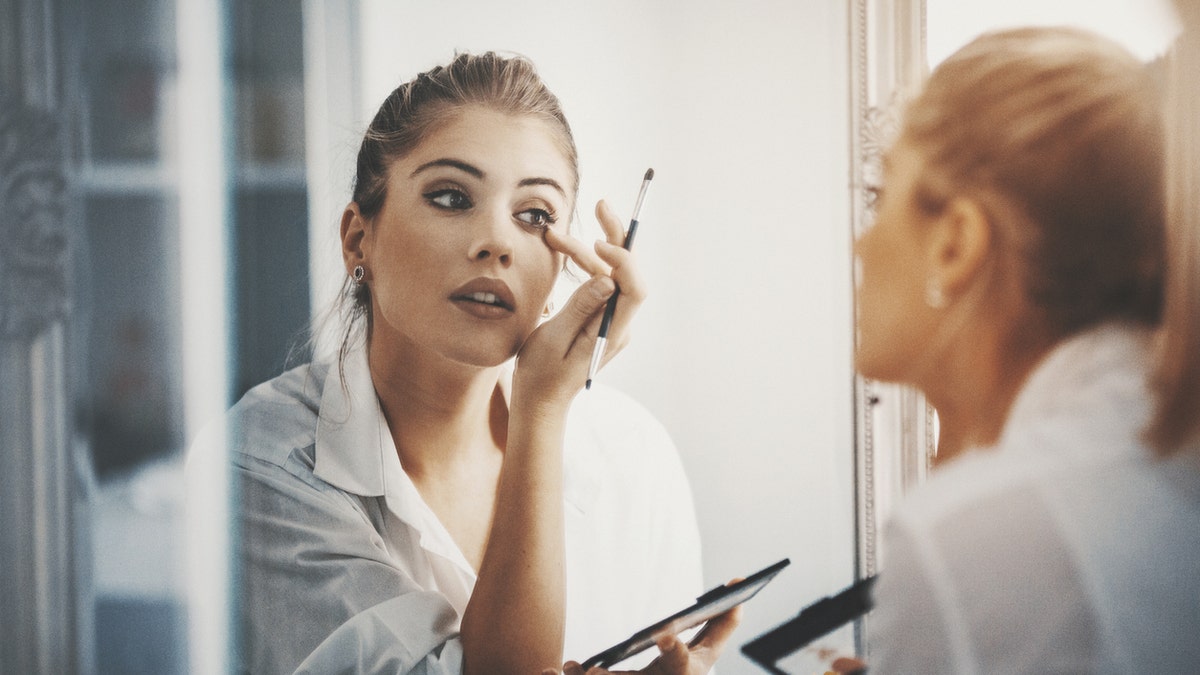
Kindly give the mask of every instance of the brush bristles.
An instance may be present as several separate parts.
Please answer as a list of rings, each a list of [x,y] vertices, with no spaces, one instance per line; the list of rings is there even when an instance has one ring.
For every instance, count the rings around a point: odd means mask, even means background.
[[[650,181],[654,176],[654,168],[649,168],[646,172],[644,176],[644,181]]]

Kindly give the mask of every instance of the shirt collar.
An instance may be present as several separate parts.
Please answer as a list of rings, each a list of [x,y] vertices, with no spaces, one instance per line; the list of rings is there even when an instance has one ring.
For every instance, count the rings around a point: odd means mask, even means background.
[[[339,489],[362,496],[377,497],[385,494],[384,451],[393,444],[382,442],[381,434],[387,432],[369,370],[366,349],[360,348],[349,351],[339,368],[337,364],[331,364],[325,379],[318,415],[316,438],[314,475]]]
[[[1022,447],[1022,443],[1013,441],[1013,436],[1028,428],[1037,428],[1038,421],[1074,415],[1099,419],[1140,420],[1134,427],[1140,425],[1149,411],[1145,375],[1147,371],[1152,334],[1149,330],[1118,323],[1109,323],[1085,331],[1065,340],[1051,351],[1030,375],[1014,402],[998,446]]]
[[[366,348],[357,348],[347,353],[340,369],[336,363],[330,365],[324,383],[317,424],[314,475],[338,489],[365,497],[378,497],[387,495],[387,467],[390,461],[400,466],[387,424],[381,410],[370,373]],[[564,495],[566,502],[581,512],[587,511],[600,487],[595,472],[588,459],[597,453],[596,442],[586,425],[569,423],[564,445]],[[506,399],[510,397],[512,369],[507,367],[499,380]],[[575,408],[591,406],[590,397],[580,396],[572,406],[572,415],[581,414]],[[415,487],[408,499],[416,497]]]

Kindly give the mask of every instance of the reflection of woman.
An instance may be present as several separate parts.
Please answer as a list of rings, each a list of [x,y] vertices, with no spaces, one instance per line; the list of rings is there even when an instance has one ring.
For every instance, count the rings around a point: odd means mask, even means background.
[[[1200,449],[1196,395],[1154,388],[1154,368],[1164,272],[1161,99],[1143,66],[1118,46],[1098,37],[1069,29],[1019,29],[982,36],[940,65],[908,111],[898,140],[888,153],[876,224],[856,245],[861,264],[859,370],[869,377],[908,383],[922,390],[941,416],[940,464],[930,481],[900,505],[885,536],[884,563],[871,624],[871,671],[905,673],[1102,672],[1190,672],[1200,659]],[[1193,318],[1200,298],[1194,285],[1179,296]],[[1194,324],[1183,335],[1195,361],[1197,336]]]
[[[600,311],[617,282],[623,290],[609,337],[612,353],[623,343],[645,290],[622,240],[621,221],[601,202],[596,214],[609,240],[587,248],[565,233],[579,183],[574,142],[560,107],[526,60],[464,55],[399,87],[384,102],[361,143],[353,197],[340,224],[351,319],[338,359],[303,366],[252,390],[234,409],[234,454],[241,501],[243,661],[249,672],[534,672],[561,664],[564,653],[582,659],[687,603],[698,589],[698,543],[689,490],[673,447],[663,429],[633,402],[601,387],[573,401],[585,381]],[[564,255],[590,275],[557,315],[542,322]],[[715,631],[700,658],[719,646],[728,633]]]

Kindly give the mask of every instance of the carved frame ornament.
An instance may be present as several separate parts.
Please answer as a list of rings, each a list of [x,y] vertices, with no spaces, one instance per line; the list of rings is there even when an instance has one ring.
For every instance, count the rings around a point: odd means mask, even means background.
[[[68,306],[66,273],[67,247],[64,218],[65,179],[61,167],[57,124],[46,113],[35,110],[0,92],[0,239],[4,242],[0,249],[0,339],[29,339],[66,316]]]
[[[854,0],[851,10],[851,125],[852,231],[855,239],[873,223],[873,206],[868,188],[879,183],[882,155],[898,131],[903,102],[925,77],[925,0]],[[883,567],[886,552],[880,549],[882,527],[896,502],[907,490],[924,480],[936,445],[936,422],[933,410],[915,390],[855,376],[855,406],[856,574],[859,579],[875,574]],[[858,636],[860,652],[864,654],[870,617],[862,619]]]

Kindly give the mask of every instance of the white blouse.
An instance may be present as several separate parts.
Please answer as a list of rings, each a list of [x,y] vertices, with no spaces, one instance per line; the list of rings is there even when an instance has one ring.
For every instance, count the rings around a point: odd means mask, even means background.
[[[228,422],[239,504],[241,641],[242,669],[254,673],[460,673],[462,656],[458,628],[476,580],[475,571],[405,473],[375,394],[364,349],[346,356],[343,382],[334,363],[301,366],[251,390],[230,412]],[[661,425],[631,399],[601,385],[580,394],[569,412],[564,451],[564,482],[567,574],[565,658],[582,660],[692,602],[701,589],[699,540],[690,490],[673,443]]]
[[[1151,364],[1148,334],[1113,324],[1074,337],[1055,349],[1032,374],[1018,396],[996,447],[972,451],[942,468],[898,508],[886,532],[882,572],[875,588],[876,609],[869,620],[871,673],[1195,673],[1200,666],[1200,454],[1193,449],[1164,460],[1154,456],[1140,437],[1152,410],[1146,379]]]

